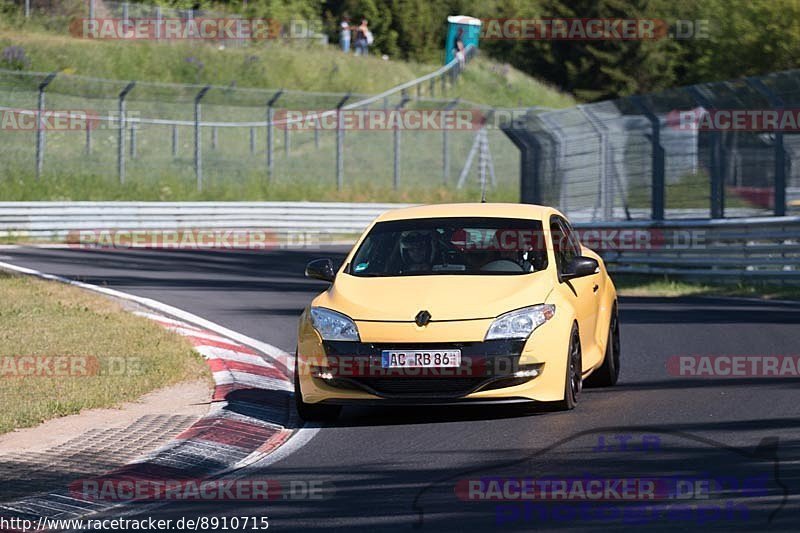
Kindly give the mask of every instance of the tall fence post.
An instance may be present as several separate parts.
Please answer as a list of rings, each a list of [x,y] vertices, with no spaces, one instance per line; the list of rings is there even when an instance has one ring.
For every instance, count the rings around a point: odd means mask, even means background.
[[[178,131],[178,126],[173,124],[172,129],[172,156],[177,158],[178,152],[178,144],[179,140]]]
[[[88,0],[89,7],[88,8],[88,15],[89,19],[94,19],[95,17],[96,10],[95,9],[95,0]]]
[[[256,132],[255,128],[251,127],[250,130],[249,140],[250,150],[250,154],[254,154],[256,150]]]
[[[118,133],[118,177],[121,184],[125,184],[125,151],[126,121],[126,97],[135,86],[137,82],[133,81],[126,85],[120,93],[118,99],[119,128]]]
[[[399,127],[400,120],[395,120],[393,129],[394,151],[393,178],[393,188],[395,191],[399,189],[400,179],[400,166],[401,148],[400,144],[401,138],[401,133]],[[404,89],[401,93],[402,95],[401,100],[395,108],[396,112],[400,113],[406,104],[410,99]]]
[[[613,219],[614,197],[613,183],[609,167],[610,158],[608,152],[609,151],[607,130],[600,120],[592,113],[590,109],[583,105],[578,105],[577,108],[585,117],[599,138],[600,174],[600,178],[599,203],[603,213],[603,219],[608,221]]]
[[[196,94],[194,101],[194,162],[197,186],[197,191],[202,191],[203,187],[202,159],[201,140],[201,100],[211,87],[206,85]]]
[[[526,119],[513,120],[509,123],[501,123],[500,128],[520,151],[520,203],[542,204],[539,166],[541,155],[540,146],[534,134],[528,129]]]
[[[443,185],[447,186],[449,182],[450,168],[449,134],[449,130],[447,127],[443,127],[443,141],[442,145],[443,149],[442,155],[443,165]],[[458,98],[445,106],[444,111],[447,112],[451,111],[460,103]]]
[[[130,158],[133,159],[136,157],[137,149],[137,143],[136,145],[137,137],[137,128],[135,122],[130,122]]]
[[[284,154],[287,159],[290,155],[291,146],[290,145],[291,140],[290,137],[290,129],[287,124],[284,130]]]
[[[344,171],[343,165],[344,137],[344,133],[342,109],[346,102],[350,98],[351,94],[349,92],[337,103],[336,110],[337,127],[336,132],[336,176],[337,190],[340,191],[343,189]]]
[[[274,123],[274,105],[281,96],[284,91],[279,89],[267,103],[267,154],[267,170],[268,180],[271,180],[273,176],[274,166],[274,141],[273,137]]]
[[[725,205],[724,176],[722,170],[722,141],[721,132],[717,131],[713,131],[709,133],[711,142],[710,145],[710,214],[712,219],[724,218]],[[711,111],[714,107],[712,103],[702,93],[697,86],[689,86],[686,91],[707,111]]]
[[[87,120],[85,135],[85,152],[88,156],[92,151],[92,136],[91,132],[92,126],[92,120]]]
[[[129,27],[129,2],[122,2],[122,25],[123,31],[128,31]]]
[[[654,220],[664,220],[665,216],[665,152],[660,140],[660,119],[646,103],[642,97],[637,95],[631,97],[631,101],[639,108],[651,124],[651,164],[652,168],[651,189],[651,218]]]
[[[786,154],[784,144],[784,134],[780,129],[776,129],[774,140],[775,149],[774,160],[774,203],[773,208],[775,216],[786,216]],[[766,86],[760,78],[747,78],[746,82],[766,98],[772,107],[780,114],[785,108],[785,103],[781,97],[776,94]]]
[[[155,38],[157,41],[161,39],[161,31],[163,22],[163,18],[162,9],[160,5],[155,6],[156,31]]]
[[[43,170],[43,166],[45,146],[45,122],[44,118],[45,104],[45,92],[47,87],[53,80],[57,73],[51,73],[38,85],[38,100],[36,122],[36,159],[35,178],[39,180]]]

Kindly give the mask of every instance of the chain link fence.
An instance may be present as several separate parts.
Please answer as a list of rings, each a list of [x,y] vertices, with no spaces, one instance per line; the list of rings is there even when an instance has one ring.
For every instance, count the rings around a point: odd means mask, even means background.
[[[505,130],[522,152],[522,187],[523,201],[554,205],[578,220],[593,221],[634,219],[713,218],[795,213],[800,211],[800,71],[794,70],[760,77],[679,88],[660,93],[588,104],[562,110],[534,110],[506,125]]]
[[[487,127],[480,135],[481,121],[489,117],[489,108],[458,99],[460,65],[455,61],[430,74],[377,95],[350,94],[119,81],[62,74],[0,70],[0,177],[13,199],[38,199],[28,193],[46,182],[50,199],[54,188],[73,200],[82,183],[110,188],[114,183],[136,188],[163,187],[165,200],[183,197],[181,191],[217,191],[207,197],[218,199],[263,198],[264,187],[276,185],[301,192],[293,196],[323,198],[326,190],[401,190],[463,186],[473,188],[483,181],[516,196],[519,153],[497,128]],[[461,111],[474,120],[464,129],[434,121],[406,127],[403,113],[414,112],[422,118]],[[471,166],[463,170],[471,152]],[[393,128],[391,118],[402,118]],[[496,179],[486,179],[490,170]]]

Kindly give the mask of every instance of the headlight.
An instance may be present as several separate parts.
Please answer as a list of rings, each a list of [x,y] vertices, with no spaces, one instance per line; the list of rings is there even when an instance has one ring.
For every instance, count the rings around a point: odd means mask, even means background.
[[[553,317],[555,313],[555,306],[550,304],[542,304],[520,309],[502,315],[495,319],[491,325],[486,335],[485,340],[499,339],[525,339],[537,328]]]
[[[336,341],[360,341],[357,327],[353,321],[348,317],[342,314],[328,309],[317,307],[312,307],[310,311],[311,315],[312,324],[323,340]]]

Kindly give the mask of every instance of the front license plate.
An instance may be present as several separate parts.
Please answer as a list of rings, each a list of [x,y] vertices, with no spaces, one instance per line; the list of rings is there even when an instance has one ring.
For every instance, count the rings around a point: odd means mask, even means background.
[[[461,366],[461,350],[382,350],[382,368],[456,368]]]

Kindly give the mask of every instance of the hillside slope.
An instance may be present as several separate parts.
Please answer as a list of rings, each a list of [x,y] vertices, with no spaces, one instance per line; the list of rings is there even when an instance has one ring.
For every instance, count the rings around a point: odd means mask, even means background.
[[[335,47],[309,43],[285,43],[272,41],[242,48],[223,48],[210,43],[171,43],[85,40],[38,30],[19,30],[0,20],[0,51],[12,46],[21,48],[25,57],[20,62],[26,70],[45,72],[57,71],[101,78],[182,83],[196,83],[261,88],[282,88],[311,91],[352,92],[374,94],[435,70],[439,65],[386,60],[374,56],[364,58],[341,54]],[[458,90],[460,96],[473,101],[501,107],[527,107],[531,106],[564,107],[574,104],[574,99],[505,64],[481,58],[471,64]],[[0,67],[11,68],[11,64],[0,55]]]

